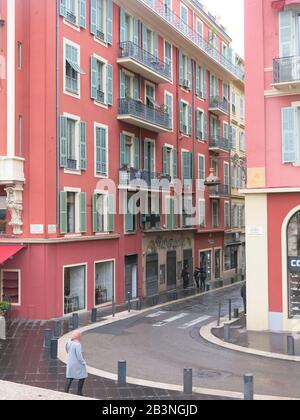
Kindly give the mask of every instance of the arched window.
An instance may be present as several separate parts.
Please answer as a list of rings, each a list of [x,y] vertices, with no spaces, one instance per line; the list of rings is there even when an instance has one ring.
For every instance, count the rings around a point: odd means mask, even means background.
[[[289,300],[289,318],[300,318],[300,212],[297,212],[291,219],[289,223],[287,228],[288,260],[288,278]]]

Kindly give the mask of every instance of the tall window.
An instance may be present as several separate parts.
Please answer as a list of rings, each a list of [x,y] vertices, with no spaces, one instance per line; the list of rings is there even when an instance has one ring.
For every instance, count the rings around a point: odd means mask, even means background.
[[[64,269],[64,313],[67,314],[86,309],[86,266],[79,266],[77,267],[69,267]]]

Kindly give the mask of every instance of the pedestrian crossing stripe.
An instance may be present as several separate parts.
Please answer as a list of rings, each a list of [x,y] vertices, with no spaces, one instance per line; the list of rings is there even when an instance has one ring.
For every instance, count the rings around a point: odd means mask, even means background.
[[[153,313],[149,315],[145,316],[148,318],[154,318],[158,317],[167,313],[167,311],[158,311],[160,312]]]
[[[178,327],[181,329],[185,329],[189,328],[206,321],[212,317],[208,316],[202,316],[202,317],[195,319],[187,323],[182,326]]]
[[[165,325],[169,324],[185,317],[191,314],[187,313],[182,313],[177,315],[160,322],[157,323],[152,326],[155,327],[161,327]]]

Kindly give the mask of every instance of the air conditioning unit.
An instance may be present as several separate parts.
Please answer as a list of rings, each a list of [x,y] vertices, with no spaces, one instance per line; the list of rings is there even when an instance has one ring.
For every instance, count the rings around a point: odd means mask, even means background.
[[[191,87],[191,81],[186,79],[186,80],[183,81],[183,87],[187,89],[190,89]]]

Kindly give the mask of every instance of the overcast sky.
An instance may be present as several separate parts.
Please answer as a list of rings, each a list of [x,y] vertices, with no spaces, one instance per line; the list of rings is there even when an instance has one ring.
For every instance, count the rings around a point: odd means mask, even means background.
[[[221,17],[221,23],[226,27],[227,31],[233,40],[233,47],[237,52],[239,54],[244,58],[244,0],[202,0],[202,3],[207,5],[209,11],[213,14]]]

